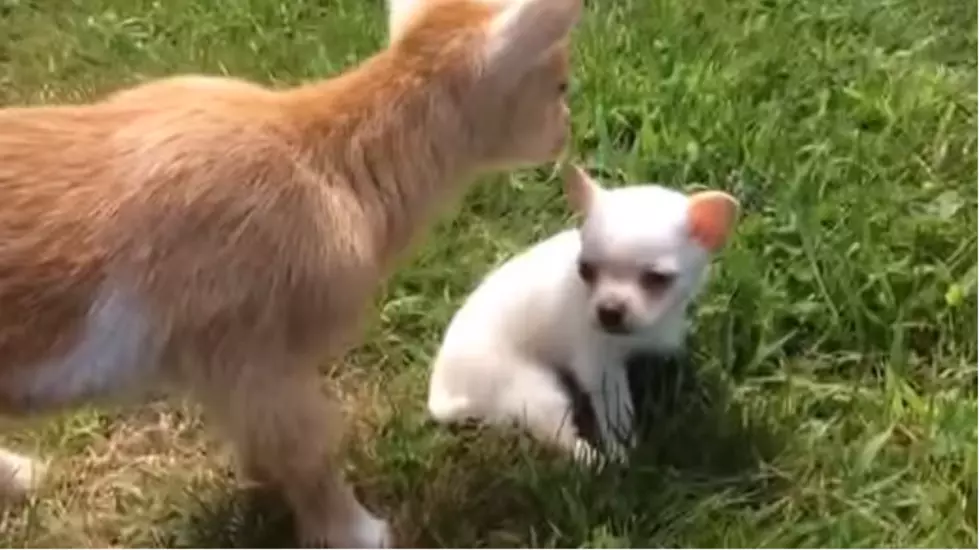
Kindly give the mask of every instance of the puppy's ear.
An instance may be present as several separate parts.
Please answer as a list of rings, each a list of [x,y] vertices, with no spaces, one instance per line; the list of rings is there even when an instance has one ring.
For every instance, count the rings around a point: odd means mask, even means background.
[[[582,0],[499,0],[495,3],[501,6],[488,23],[484,54],[486,74],[491,76],[506,88],[516,84],[521,77],[537,65],[550,52],[564,44],[565,40],[579,20],[582,9]]]
[[[564,191],[569,204],[574,211],[583,215],[588,213],[598,196],[603,190],[600,185],[591,178],[583,169],[572,163],[567,163],[562,170],[562,176]]]
[[[719,191],[705,191],[693,194],[689,197],[688,210],[688,221],[690,233],[693,239],[710,252],[717,252],[726,244],[735,224],[740,210],[740,206],[737,200],[729,194]]]

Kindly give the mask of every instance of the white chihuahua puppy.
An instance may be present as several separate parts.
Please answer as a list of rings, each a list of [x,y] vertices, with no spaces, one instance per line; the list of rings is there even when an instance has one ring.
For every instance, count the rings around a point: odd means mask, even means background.
[[[636,441],[632,425],[633,407],[624,359],[633,352],[644,351],[672,354],[682,350],[686,329],[686,309],[699,290],[712,255],[724,246],[738,216],[739,203],[728,194],[713,190],[688,195],[656,185],[640,185],[607,190],[578,168],[570,165],[563,173],[565,193],[572,208],[585,218],[579,229],[566,230],[526,250],[489,274],[453,316],[432,368],[427,409],[437,422],[447,423],[471,420],[522,426],[537,438],[556,444],[588,464],[601,456],[572,423],[572,397],[557,376],[561,368],[590,399],[602,445],[611,457],[620,461]]]

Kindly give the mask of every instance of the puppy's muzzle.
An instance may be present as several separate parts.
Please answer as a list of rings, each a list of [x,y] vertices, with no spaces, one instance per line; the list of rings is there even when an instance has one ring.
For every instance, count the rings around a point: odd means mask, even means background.
[[[626,321],[626,308],[624,304],[616,302],[611,302],[599,304],[596,309],[596,316],[599,324],[604,331],[613,334],[623,334],[628,332]]]

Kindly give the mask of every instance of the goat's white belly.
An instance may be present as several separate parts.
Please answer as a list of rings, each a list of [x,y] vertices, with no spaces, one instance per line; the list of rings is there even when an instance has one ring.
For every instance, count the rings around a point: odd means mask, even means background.
[[[146,313],[135,296],[119,287],[105,285],[96,298],[86,317],[84,325],[75,344],[61,357],[49,359],[31,368],[19,377],[14,398],[20,408],[28,410],[59,407],[92,400],[115,400],[147,391],[158,374],[159,356],[159,340],[154,333]]]

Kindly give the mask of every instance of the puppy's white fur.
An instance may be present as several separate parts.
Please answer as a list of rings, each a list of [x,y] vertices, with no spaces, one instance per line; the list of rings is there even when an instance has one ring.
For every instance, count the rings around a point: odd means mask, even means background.
[[[451,320],[432,368],[427,409],[438,422],[454,422],[473,419],[491,423],[521,425],[536,437],[553,443],[589,463],[600,454],[576,432],[571,420],[572,400],[556,375],[555,369],[565,369],[590,398],[606,453],[619,460],[634,442],[631,402],[624,359],[637,349],[674,354],[682,348],[686,330],[686,308],[698,293],[713,252],[722,246],[734,222],[739,205],[731,196],[714,191],[690,196],[655,185],[639,185],[610,190],[603,189],[580,170],[573,167],[565,173],[565,188],[571,205],[586,217],[580,229],[565,230],[529,248],[487,275]],[[599,321],[598,310],[611,304],[621,313],[618,325],[611,330]]]

